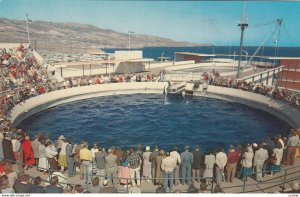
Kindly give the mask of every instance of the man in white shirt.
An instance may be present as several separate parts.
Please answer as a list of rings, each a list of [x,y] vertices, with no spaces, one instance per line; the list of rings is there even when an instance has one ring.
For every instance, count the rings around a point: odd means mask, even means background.
[[[173,158],[175,157],[171,157],[169,152],[167,152],[166,155],[167,157],[162,160],[161,168],[163,172],[163,179],[164,177],[163,183],[163,187],[165,192],[166,192],[168,187],[168,182],[170,186],[170,192],[173,192],[173,172],[176,166],[176,159]]]
[[[254,158],[254,167],[256,167],[256,180],[260,182],[262,182],[263,181],[262,176],[263,166],[265,162],[268,158],[269,157],[268,152],[266,149],[267,145],[265,144],[261,144],[259,148],[255,153]]]
[[[176,166],[173,172],[173,177],[175,181],[175,185],[178,185],[179,183],[179,171],[181,162],[181,158],[179,153],[178,152],[178,147],[176,145],[173,147],[173,151],[171,152],[170,153],[170,157],[173,157],[174,158],[176,162]]]
[[[219,186],[222,180],[222,176],[224,172],[224,169],[227,163],[227,156],[224,152],[223,148],[220,148],[217,154],[216,155],[216,181],[218,185],[219,183]]]

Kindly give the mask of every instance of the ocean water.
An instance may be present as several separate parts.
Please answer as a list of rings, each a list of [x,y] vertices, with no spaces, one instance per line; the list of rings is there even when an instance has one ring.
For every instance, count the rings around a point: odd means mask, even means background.
[[[41,132],[47,133],[52,139],[56,139],[59,135],[63,134],[77,144],[83,139],[88,140],[92,145],[93,141],[106,148],[115,145],[128,148],[136,145],[140,142],[144,146],[149,145],[152,147],[156,144],[168,150],[176,143],[182,149],[185,144],[189,144],[192,148],[195,144],[199,144],[203,150],[209,147],[213,148],[223,146],[226,150],[229,144],[233,144],[260,143],[263,138],[279,133],[286,135],[290,129],[289,125],[277,118],[263,111],[259,110],[240,104],[220,100],[201,97],[170,97],[164,98],[163,95],[155,94],[137,94],[133,95],[121,95],[101,97],[70,103],[52,108],[37,114],[27,119],[20,123],[19,127],[23,128],[32,135]]]
[[[143,57],[148,58],[157,59],[163,54],[164,57],[170,57],[172,61],[174,58],[174,53],[177,52],[190,52],[195,53],[214,54],[212,53],[219,54],[225,54],[229,55],[229,53],[232,57],[235,51],[237,56],[239,51],[239,46],[217,46],[213,47],[207,46],[202,46],[200,47],[146,47],[139,49],[131,49],[134,50],[142,50],[143,52]],[[300,47],[280,47],[278,56],[287,57],[300,57]],[[275,52],[275,47],[262,47],[260,51],[257,54],[257,56],[274,56]],[[246,46],[242,49],[248,52],[250,57],[254,52],[255,52],[258,47],[259,46]],[[119,48],[109,48],[105,49],[101,49],[108,53],[112,53],[116,51],[117,50],[129,50],[126,48],[121,49]]]

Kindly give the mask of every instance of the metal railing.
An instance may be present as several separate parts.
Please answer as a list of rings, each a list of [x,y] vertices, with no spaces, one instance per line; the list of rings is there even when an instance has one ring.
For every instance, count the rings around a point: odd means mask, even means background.
[[[293,181],[300,179],[300,170],[300,165],[296,165],[282,170],[283,174],[274,178],[260,182],[251,183],[247,183],[248,177],[244,177],[240,180],[242,180],[242,184],[225,187],[220,188],[223,190],[226,189],[242,188],[242,192],[236,192],[239,193],[247,193],[259,191],[265,193],[264,190],[276,187],[281,186],[281,192],[283,192],[285,188],[285,185]],[[95,173],[89,174],[88,172],[78,173],[80,172],[75,172],[71,175],[75,176],[77,175],[85,177],[85,184],[75,183],[77,184],[72,184],[67,181],[69,177],[61,176],[62,178],[66,178],[66,182],[59,182],[58,185],[63,187],[69,185],[80,185],[88,189],[89,184],[88,179],[92,180],[95,176],[96,177],[108,180],[118,180],[119,183],[122,180],[126,180],[126,186],[125,190],[117,190],[122,193],[122,192],[129,193],[129,185],[131,182],[136,180],[140,182],[140,184],[145,180],[151,181],[153,183],[158,182],[164,184],[165,180],[169,181],[169,178],[145,178],[141,177],[133,179],[131,178],[125,178],[110,176],[104,176],[93,174]],[[43,170],[48,172],[48,180],[42,179],[42,181],[49,184],[50,180],[51,180],[52,176],[60,176],[53,173],[58,172],[62,173],[62,171],[43,168],[38,167],[35,165],[28,165],[24,163],[10,160],[4,159],[6,161],[13,164],[22,165],[26,165],[37,169],[38,170]],[[218,185],[215,181],[214,177],[206,178],[208,177],[197,177],[199,181],[200,186],[201,180],[206,182],[211,181],[210,187],[206,191],[214,192],[214,185]],[[258,173],[266,174],[272,171],[266,171],[262,171],[254,172],[249,177],[255,179],[255,175]],[[180,182],[187,180],[190,182],[192,181],[192,176],[189,180],[181,177],[176,179],[173,177],[173,186],[177,179]],[[274,184],[267,188],[260,188],[257,184]],[[246,191],[246,187],[256,186],[259,190]],[[154,193],[157,191],[149,191],[145,192],[141,191],[141,193]],[[291,175],[295,175],[295,173],[299,173],[299,176],[288,177]],[[291,170],[296,170],[294,169],[299,168],[296,172],[291,172]],[[117,183],[109,183],[115,186],[119,184]],[[100,188],[104,188],[104,186],[99,184]],[[35,176],[30,175],[31,178],[34,178]],[[67,170],[63,173],[67,174]]]

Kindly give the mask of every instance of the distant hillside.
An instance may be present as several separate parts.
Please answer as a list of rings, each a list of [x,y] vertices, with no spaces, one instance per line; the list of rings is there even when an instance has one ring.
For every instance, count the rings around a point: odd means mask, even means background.
[[[29,26],[30,36],[33,45],[35,44],[38,48],[48,50],[52,49],[59,50],[74,50],[80,48],[104,48],[108,47],[113,48],[124,48],[128,47],[128,34],[124,33],[120,33],[107,29],[102,29],[92,25],[76,23],[58,23],[42,21],[33,21]],[[27,42],[26,22],[24,21],[0,18],[0,42]],[[186,42],[179,42],[169,39],[153,36],[143,35],[135,33],[131,35],[131,48],[137,48],[151,46],[197,46],[202,45]]]

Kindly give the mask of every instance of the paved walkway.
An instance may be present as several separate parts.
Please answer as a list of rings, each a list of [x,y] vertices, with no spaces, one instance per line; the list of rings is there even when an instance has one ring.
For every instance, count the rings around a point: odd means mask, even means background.
[[[265,176],[262,183],[257,182],[254,177],[248,177],[248,180],[246,182],[245,192],[256,193],[277,193],[282,190],[283,182],[285,174],[285,169],[291,168],[291,166],[287,167],[283,167],[281,172],[274,177]],[[291,188],[291,183],[295,180],[300,181],[300,159],[297,159],[295,162],[294,168],[287,171],[285,188]],[[225,193],[243,193],[243,181],[236,178],[234,183],[230,183],[222,182],[220,186]],[[199,190],[200,185],[199,183],[195,183],[190,185],[180,185],[174,186],[174,192],[191,192]],[[142,193],[155,193],[157,188],[152,182],[147,182],[142,180],[140,188]],[[24,172],[34,177],[39,176],[44,180],[47,180],[48,176],[43,173],[36,170],[36,168],[31,168]],[[73,177],[68,178],[67,182],[72,185],[79,184],[85,186],[84,180],[80,180],[79,174]],[[117,188],[120,193],[127,193],[127,188],[122,185],[118,184]],[[216,184],[214,183],[208,186],[206,192],[210,193],[213,187],[214,188]],[[64,175],[68,177],[66,172]],[[130,191],[131,186],[129,186]]]

